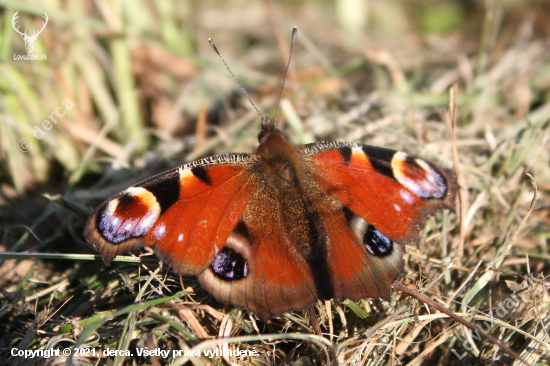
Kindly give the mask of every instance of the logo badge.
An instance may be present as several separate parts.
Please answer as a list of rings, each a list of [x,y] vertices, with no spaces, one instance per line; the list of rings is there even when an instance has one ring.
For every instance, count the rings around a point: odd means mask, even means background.
[[[25,47],[28,55],[14,55],[14,60],[19,59],[27,60],[38,59],[46,59],[46,55],[37,56],[31,55],[34,48],[35,42],[37,38],[42,32],[45,28],[48,22],[49,18],[47,14],[43,17],[46,20],[43,23],[42,29],[39,31],[35,30],[31,36],[28,35],[26,29],[23,33],[19,30],[19,26],[16,25],[16,20],[19,18],[18,11],[16,11],[12,18],[12,22],[11,23],[14,30],[19,34],[20,34],[25,43]]]

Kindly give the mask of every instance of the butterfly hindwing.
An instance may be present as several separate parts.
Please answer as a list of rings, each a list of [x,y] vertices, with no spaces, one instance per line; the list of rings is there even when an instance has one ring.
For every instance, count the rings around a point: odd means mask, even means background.
[[[443,169],[429,162],[405,153],[373,146],[339,142],[321,142],[298,147],[303,159],[305,168],[309,171],[313,179],[331,195],[340,201],[349,209],[392,240],[403,245],[418,240],[419,232],[424,226],[427,217],[442,208],[454,209],[457,187],[455,179]]]
[[[358,216],[353,214],[344,204],[324,190],[322,186],[315,180],[310,180],[307,184],[306,195],[311,202],[324,235],[321,252],[327,257],[323,261],[328,264],[326,272],[318,280],[330,283],[330,287],[325,285],[325,292],[322,297],[326,299],[335,298],[345,298],[356,300],[368,297],[389,299],[389,289],[391,284],[403,270],[402,247],[392,243],[386,246],[386,251],[383,256],[373,251],[369,252],[367,244],[374,246],[370,239],[363,234],[364,228],[357,225],[356,220],[363,220]]]
[[[242,217],[230,236],[223,250],[217,255],[209,269],[199,276],[200,284],[220,301],[251,309],[260,319],[267,320],[272,316],[291,310],[301,310],[318,298],[317,290],[308,264],[288,235],[288,230],[278,209],[279,203],[273,188],[265,182],[259,185]]]
[[[201,273],[210,265],[217,251],[221,250],[224,243],[248,204],[255,180],[254,167],[257,162],[253,154],[227,154],[203,159],[171,170],[139,183],[116,195],[99,206],[89,218],[85,230],[85,237],[104,257],[108,264],[117,254],[145,246],[152,246],[160,258],[172,265],[177,272],[193,275]]]

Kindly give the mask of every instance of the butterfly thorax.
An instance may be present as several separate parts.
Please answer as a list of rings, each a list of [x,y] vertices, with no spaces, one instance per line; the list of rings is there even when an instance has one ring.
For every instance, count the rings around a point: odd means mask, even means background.
[[[274,128],[263,140],[256,151],[262,164],[262,169],[270,181],[277,192],[282,194],[286,191],[288,193],[297,191],[300,187],[300,181],[305,178],[303,173],[300,155],[295,147],[286,140],[280,130]]]

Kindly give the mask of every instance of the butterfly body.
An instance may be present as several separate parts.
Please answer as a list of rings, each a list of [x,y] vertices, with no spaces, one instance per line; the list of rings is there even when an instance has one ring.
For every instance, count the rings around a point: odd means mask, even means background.
[[[256,153],[219,155],[184,165],[137,184],[106,201],[95,210],[86,224],[85,237],[109,262],[119,253],[146,246],[152,247],[160,258],[171,265],[177,274],[198,276],[201,285],[220,301],[249,309],[262,320],[292,310],[301,310],[317,299],[346,298],[354,300],[370,297],[389,298],[390,286],[403,269],[403,245],[417,240],[428,216],[441,208],[453,209],[457,186],[454,178],[436,165],[404,153],[365,145],[340,142],[322,142],[294,147],[273,124],[263,119]]]

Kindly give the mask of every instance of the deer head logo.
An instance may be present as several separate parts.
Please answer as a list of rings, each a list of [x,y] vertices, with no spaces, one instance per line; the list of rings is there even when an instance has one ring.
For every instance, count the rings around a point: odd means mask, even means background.
[[[36,29],[31,37],[26,34],[27,30],[23,33],[19,31],[19,27],[18,25],[16,29],[16,20],[19,16],[18,15],[18,11],[16,11],[12,18],[12,22],[11,23],[14,30],[21,35],[25,43],[25,46],[27,53],[32,53],[34,46],[36,40],[38,36],[44,29],[48,22],[48,17],[46,13],[44,17],[45,18],[45,22],[43,22],[43,26],[41,30],[37,33]]]

